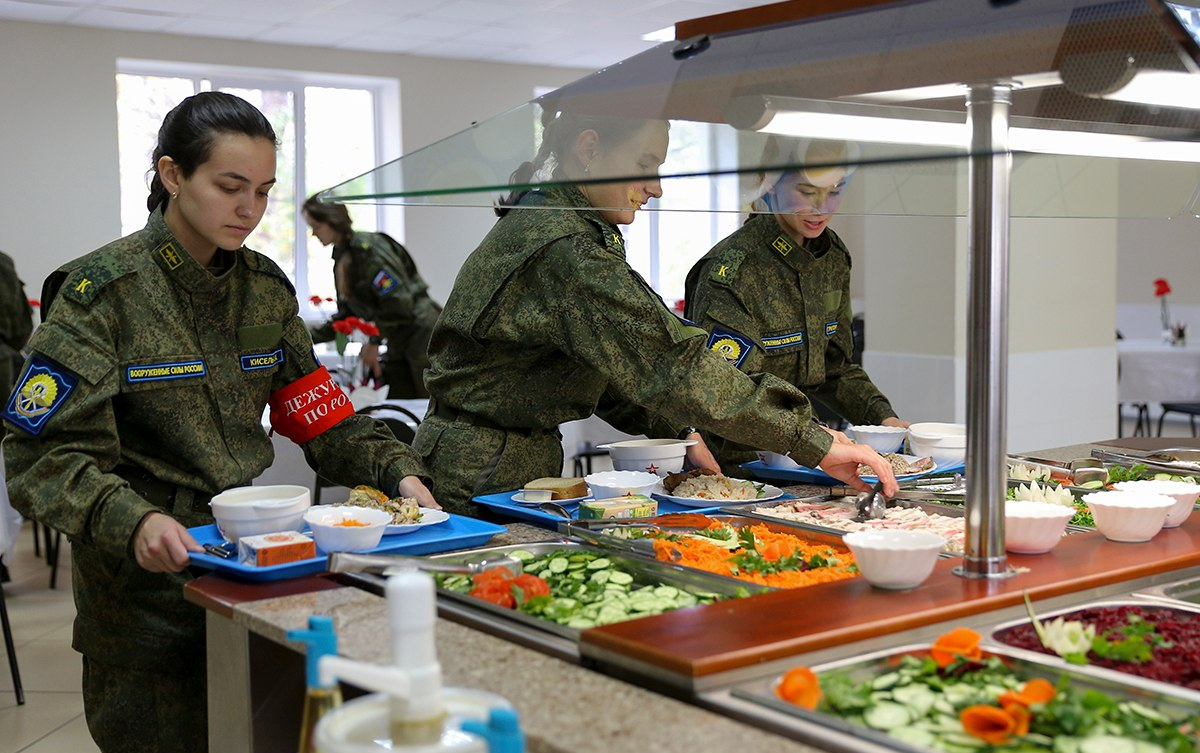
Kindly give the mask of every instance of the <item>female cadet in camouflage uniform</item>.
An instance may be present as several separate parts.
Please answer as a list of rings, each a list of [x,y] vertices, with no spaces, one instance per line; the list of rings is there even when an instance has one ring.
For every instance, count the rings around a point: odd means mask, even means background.
[[[314,195],[305,202],[303,212],[314,236],[325,246],[333,245],[334,267],[339,309],[333,320],[354,316],[371,321],[381,330],[379,338],[388,344],[387,355],[381,366],[379,358],[379,342],[374,339],[361,350],[362,365],[389,386],[388,398],[416,398],[428,396],[421,376],[428,365],[427,349],[431,333],[441,308],[427,293],[427,286],[406,249],[387,234],[353,230],[349,214],[344,204],[320,203]],[[331,320],[313,331],[314,342],[327,342],[335,338]]]
[[[262,217],[275,176],[275,133],[258,109],[230,94],[211,92],[191,96],[167,115],[157,138],[147,227],[66,265],[48,281],[47,290],[61,290],[29,345],[30,357],[3,414],[11,431],[4,446],[13,502],[24,513],[66,533],[72,541],[72,574],[77,611],[72,645],[83,654],[83,689],[88,728],[103,751],[207,751],[204,611],[183,599],[188,553],[202,550],[185,528],[214,522],[206,503],[215,492],[252,482],[272,461],[271,443],[260,421],[269,402],[274,429],[300,443],[322,475],[347,485],[366,483],[434,503],[418,477],[422,469],[409,448],[393,439],[385,427],[351,412],[346,397],[317,363],[290,284],[276,264],[241,245]]]
[[[834,165],[786,172],[767,181],[769,189],[755,203],[750,219],[694,265],[687,276],[685,316],[708,331],[707,346],[747,373],[770,373],[816,397],[853,423],[907,426],[862,368],[851,361],[853,349],[849,285],[851,258],[840,238],[826,225],[836,210],[853,167],[847,165],[849,144],[843,142],[801,140],[797,143],[773,138],[767,150],[777,155],[781,142],[795,149],[791,164]],[[706,435],[721,463],[734,466],[755,459],[754,446],[715,436]]]
[[[792,456],[865,488],[856,472],[858,462],[868,462],[894,488],[892,470],[871,448],[846,445],[830,448],[831,436],[813,422],[808,401],[797,389],[771,376],[749,378],[704,348],[706,333],[679,320],[627,262],[618,224],[629,224],[645,201],[662,194],[656,174],[667,153],[667,123],[546,114],[540,153],[514,173],[513,184],[563,182],[567,185],[516,193],[498,211],[501,219],[463,266],[432,337],[426,383],[434,400],[413,444],[430,472],[438,498],[453,511],[468,511],[474,495],[517,488],[533,478],[561,473],[562,449],[556,429],[560,423],[597,413],[628,432],[671,437],[691,423]],[[703,444],[693,447],[693,463],[711,465],[712,458]],[[629,175],[653,176],[629,182],[594,182]]]

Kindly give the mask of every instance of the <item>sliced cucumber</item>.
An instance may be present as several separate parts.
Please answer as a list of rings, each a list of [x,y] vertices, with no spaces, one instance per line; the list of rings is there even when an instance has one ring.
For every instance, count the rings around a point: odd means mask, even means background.
[[[892,702],[882,701],[864,710],[863,714],[865,723],[871,727],[883,730],[890,730],[908,725],[912,719],[910,712],[905,706]]]

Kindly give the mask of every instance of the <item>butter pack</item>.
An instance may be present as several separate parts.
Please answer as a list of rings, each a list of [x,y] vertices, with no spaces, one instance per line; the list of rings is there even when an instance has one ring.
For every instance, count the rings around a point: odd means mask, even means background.
[[[589,500],[581,502],[578,516],[580,520],[599,519],[626,519],[652,517],[657,515],[658,502],[650,497],[638,494],[631,494],[626,496],[597,500]]]
[[[238,543],[238,562],[242,564],[262,567],[283,564],[312,558],[316,556],[315,541],[295,531],[285,531],[239,538]]]

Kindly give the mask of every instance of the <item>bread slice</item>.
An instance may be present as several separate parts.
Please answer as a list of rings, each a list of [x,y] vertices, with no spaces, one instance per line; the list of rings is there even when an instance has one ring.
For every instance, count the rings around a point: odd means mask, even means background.
[[[544,477],[536,479],[525,484],[524,489],[547,490],[552,491],[552,499],[556,500],[583,497],[588,494],[588,488],[583,478],[576,477],[570,478]]]

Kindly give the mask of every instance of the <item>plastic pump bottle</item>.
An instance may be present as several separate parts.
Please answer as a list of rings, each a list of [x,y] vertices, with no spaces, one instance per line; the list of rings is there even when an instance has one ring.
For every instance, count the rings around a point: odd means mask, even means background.
[[[371,753],[382,750],[399,750],[408,753],[524,753],[524,740],[515,712],[505,699],[493,694],[463,689],[442,688],[441,665],[437,662],[434,632],[436,622],[435,587],[430,575],[409,566],[390,576],[385,589],[392,642],[393,664],[386,666],[364,663],[329,654],[319,658],[319,682],[334,685],[339,678],[365,689],[379,692],[350,702],[322,718],[315,734],[319,753]]]
[[[287,631],[288,640],[306,643],[306,691],[298,749],[299,753],[316,753],[315,729],[320,719],[328,712],[342,704],[340,688],[336,681],[326,684],[320,683],[319,662],[323,656],[337,656],[337,641],[332,619],[327,616],[318,615],[309,617],[309,629]]]

